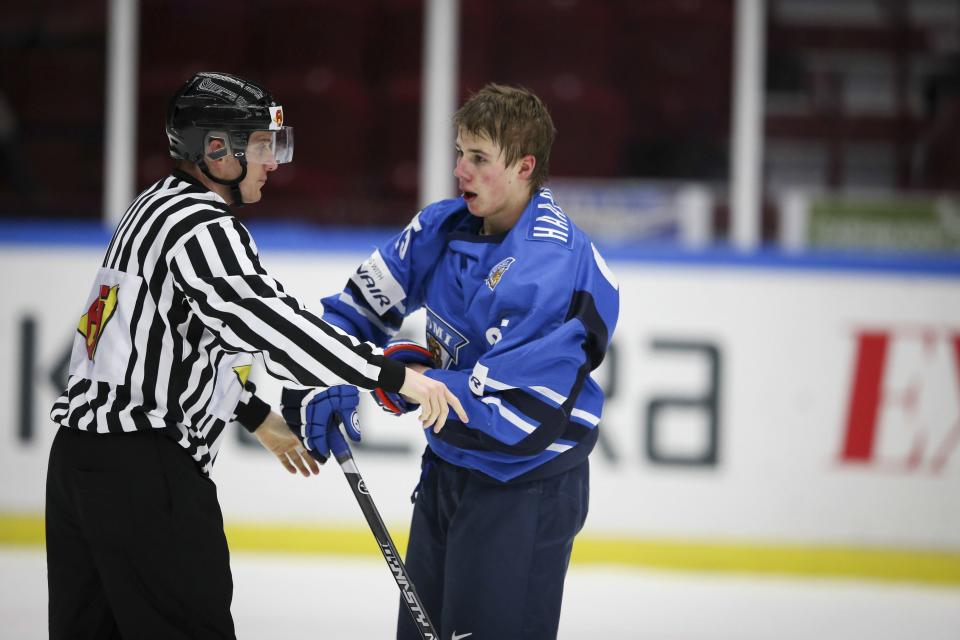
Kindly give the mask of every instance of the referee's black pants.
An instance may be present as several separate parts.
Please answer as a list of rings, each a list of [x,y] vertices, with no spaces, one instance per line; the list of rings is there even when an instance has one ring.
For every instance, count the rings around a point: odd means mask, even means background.
[[[230,610],[233,586],[221,514],[214,483],[200,473],[189,456],[177,443],[159,431],[99,435],[60,427],[52,446],[47,479],[46,534],[49,598],[49,638],[54,639],[179,639],[236,638]]]

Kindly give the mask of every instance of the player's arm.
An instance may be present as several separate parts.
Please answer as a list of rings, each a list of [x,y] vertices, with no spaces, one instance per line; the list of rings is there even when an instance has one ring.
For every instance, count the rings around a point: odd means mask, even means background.
[[[444,201],[430,206],[419,212],[403,230],[377,249],[354,270],[345,286],[339,293],[323,298],[323,318],[351,335],[381,346],[396,336],[405,317],[422,306],[422,289],[446,244],[446,233],[457,221],[456,201]]]

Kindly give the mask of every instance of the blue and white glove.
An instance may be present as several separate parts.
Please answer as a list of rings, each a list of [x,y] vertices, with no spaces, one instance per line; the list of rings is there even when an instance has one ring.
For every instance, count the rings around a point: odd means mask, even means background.
[[[338,440],[343,443],[343,436],[339,427],[342,422],[350,439],[356,442],[361,440],[360,426],[356,409],[359,401],[359,394],[356,387],[348,385],[339,385],[324,389],[307,389],[283,388],[281,395],[281,413],[289,428],[302,442],[312,456],[323,465],[331,454],[331,448],[336,449]]]
[[[405,363],[418,363],[433,368],[436,364],[430,351],[426,348],[412,341],[400,339],[389,341],[383,352],[384,356]],[[398,416],[418,408],[419,404],[405,400],[398,392],[388,392],[376,387],[373,394],[374,399],[383,410]]]

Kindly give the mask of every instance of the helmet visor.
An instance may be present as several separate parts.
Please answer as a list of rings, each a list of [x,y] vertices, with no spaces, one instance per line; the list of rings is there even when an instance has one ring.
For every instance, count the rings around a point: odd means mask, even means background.
[[[260,164],[282,164],[291,162],[293,158],[294,140],[292,127],[284,126],[277,130],[268,131],[262,130],[251,132],[244,153],[248,162]]]

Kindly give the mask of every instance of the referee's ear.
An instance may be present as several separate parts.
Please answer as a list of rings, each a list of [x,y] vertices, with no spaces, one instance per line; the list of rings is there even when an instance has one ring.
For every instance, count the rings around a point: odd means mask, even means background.
[[[208,142],[205,152],[205,159],[207,162],[212,161],[219,161],[224,159],[228,155],[226,151],[226,146],[223,140],[213,137],[211,137]]]

